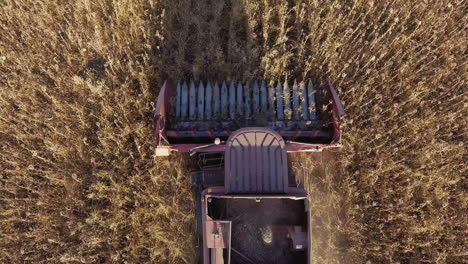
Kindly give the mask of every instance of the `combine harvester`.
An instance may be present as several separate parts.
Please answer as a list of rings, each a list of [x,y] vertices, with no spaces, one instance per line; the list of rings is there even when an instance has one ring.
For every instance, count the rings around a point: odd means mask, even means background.
[[[316,152],[328,148],[341,146],[340,116],[344,114],[343,107],[332,85],[315,88],[311,82],[268,84],[264,82],[214,83],[172,82],[166,81],[160,91],[156,105],[155,120],[156,156],[168,156],[172,151],[186,152],[197,156],[200,170],[192,173],[192,182],[197,194],[197,225],[202,239],[201,252],[201,264],[273,263],[311,263],[311,234],[309,196],[305,189],[297,183],[287,158],[287,152],[309,151]]]

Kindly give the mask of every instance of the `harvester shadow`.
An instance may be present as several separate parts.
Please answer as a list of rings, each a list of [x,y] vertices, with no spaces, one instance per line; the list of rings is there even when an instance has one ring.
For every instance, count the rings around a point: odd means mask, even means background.
[[[165,0],[162,5],[164,10],[163,25],[163,34],[164,40],[161,44],[158,63],[162,65],[161,80],[166,78],[177,79],[186,79],[220,81],[242,80],[257,77],[261,71],[258,52],[260,44],[251,38],[252,32],[248,25],[248,18],[242,1],[231,1],[191,0],[171,1]]]

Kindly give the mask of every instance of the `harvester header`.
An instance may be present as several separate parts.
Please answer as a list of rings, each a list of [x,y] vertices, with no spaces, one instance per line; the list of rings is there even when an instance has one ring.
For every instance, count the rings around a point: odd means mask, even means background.
[[[223,152],[225,147],[223,143],[236,130],[247,127],[265,127],[277,132],[285,141],[287,151],[320,151],[325,148],[339,146],[341,142],[341,131],[339,123],[340,116],[344,113],[342,105],[332,85],[316,86],[310,80],[298,82],[277,82],[257,81],[235,82],[209,82],[179,81],[175,83],[168,79],[162,87],[157,98],[155,116],[157,156],[168,156],[171,151],[192,152]]]

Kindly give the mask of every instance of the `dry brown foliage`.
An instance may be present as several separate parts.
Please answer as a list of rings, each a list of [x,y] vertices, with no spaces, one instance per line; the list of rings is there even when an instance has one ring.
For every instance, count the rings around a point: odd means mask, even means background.
[[[197,255],[194,231],[194,205],[188,172],[192,167],[185,154],[165,159],[154,159],[152,113],[158,88],[166,77],[222,80],[263,78],[270,79],[312,78],[317,84],[331,80],[338,88],[346,109],[344,147],[339,153],[307,154],[294,155],[295,165],[312,196],[315,263],[467,263],[467,156],[466,146],[468,127],[466,44],[467,4],[462,0],[416,1],[324,1],[188,0],[68,0],[2,0],[0,7],[0,263],[194,263]]]

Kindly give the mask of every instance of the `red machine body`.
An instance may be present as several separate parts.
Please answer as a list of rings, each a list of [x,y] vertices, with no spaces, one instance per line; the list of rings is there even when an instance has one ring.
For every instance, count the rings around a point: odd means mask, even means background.
[[[201,241],[200,264],[274,263],[312,263],[309,193],[297,182],[287,160],[287,152],[300,151],[320,151],[326,148],[341,146],[341,131],[339,120],[343,113],[343,107],[333,87],[329,84],[322,90],[314,88],[310,82],[306,85],[294,83],[290,88],[288,83],[268,86],[263,82],[213,85],[200,83],[196,89],[194,83],[179,83],[175,85],[167,80],[160,91],[156,106],[155,119],[156,156],[168,156],[172,151],[189,152],[197,155],[200,169],[192,173],[192,185],[195,189],[197,205],[197,225]]]

